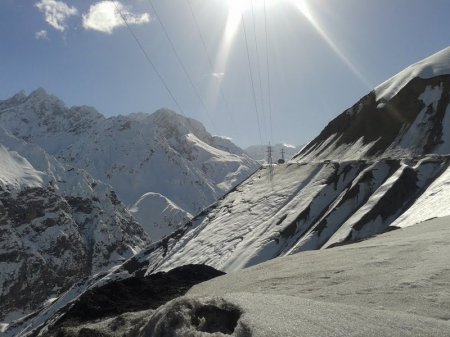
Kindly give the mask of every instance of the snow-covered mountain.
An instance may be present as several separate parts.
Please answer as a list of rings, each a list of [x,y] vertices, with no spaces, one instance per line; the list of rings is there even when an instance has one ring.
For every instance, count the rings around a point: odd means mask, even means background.
[[[272,149],[272,162],[276,164],[279,160],[284,158],[285,162],[289,160],[302,149],[303,146],[296,146],[288,144],[276,144],[271,147]],[[267,159],[268,145],[253,145],[246,148],[245,151],[249,156],[261,163],[266,163]]]
[[[354,106],[337,117],[309,144],[287,164],[275,166],[272,176],[267,167],[261,169],[212,207],[195,218],[188,225],[149,250],[145,250],[133,258],[141,264],[148,263],[148,273],[191,263],[204,263],[223,271],[232,271],[257,264],[273,258],[303,251],[330,247],[370,237],[392,228],[408,226],[433,217],[450,215],[450,206],[446,200],[450,194],[446,187],[450,185],[450,106],[450,57],[450,47],[408,68],[378,87]]]
[[[431,153],[438,154],[450,154],[450,114],[449,110],[450,94],[450,47],[449,47],[407,68],[380,85],[349,109],[330,122],[322,132],[299,153],[296,160],[356,160],[364,158],[394,157],[392,158],[418,156]]]
[[[108,186],[88,175],[85,171],[67,168],[39,147],[16,138],[0,127],[0,320],[12,320],[32,310],[65,291],[76,282],[121,263],[150,243],[149,238],[140,225],[136,222],[117,198],[113,190]]]
[[[450,101],[450,47],[408,68],[381,85],[335,119],[310,143],[288,162],[271,170],[266,165],[214,204],[199,214],[184,226],[162,240],[147,247],[103,278],[92,279],[62,296],[52,305],[45,308],[32,319],[13,326],[8,336],[31,323],[25,332],[63,315],[80,293],[91,287],[99,287],[113,280],[133,279],[136,275],[145,276],[189,264],[204,264],[226,272],[235,271],[276,258],[305,251],[336,247],[402,227],[423,226],[426,219],[450,215],[449,199],[450,195]],[[198,312],[196,308],[239,308],[258,314],[255,308],[273,303],[290,303],[290,308],[306,305],[323,310],[317,303],[299,302],[291,298],[263,297],[259,300],[243,294],[236,294],[229,305],[224,300],[187,303],[182,299],[171,302],[149,318],[152,323],[144,330],[153,336],[167,332],[178,313]],[[419,247],[413,243],[407,246],[398,239],[399,247],[391,257],[407,256]],[[378,263],[377,255],[371,255],[372,245],[368,244],[360,256],[359,264]],[[260,285],[257,278],[280,271],[275,260],[270,270],[263,270],[249,287],[256,290]],[[185,314],[189,322],[202,329],[205,316]],[[333,309],[356,313],[365,308],[338,306]],[[446,279],[445,270],[441,269],[427,278]],[[277,286],[284,279],[273,279],[265,283],[269,288]],[[313,291],[314,280],[306,285],[302,292]],[[407,274],[399,286],[410,286],[410,280]],[[416,317],[401,317],[407,327]],[[442,335],[448,325],[443,323],[435,335]],[[252,334],[244,327],[237,336],[247,336]],[[410,336],[421,335],[420,326],[414,325],[415,333]],[[355,249],[340,246],[351,256]],[[360,284],[371,289],[371,279]],[[390,247],[381,243],[380,253]],[[338,257],[332,260],[335,266],[342,261]],[[414,279],[414,287],[421,287],[418,279]],[[367,315],[372,316],[377,313],[366,310]],[[445,249],[448,241],[444,241],[440,248]],[[363,277],[365,269],[361,269],[359,277]],[[214,315],[224,313],[219,309]],[[385,268],[378,273],[389,272]],[[297,268],[289,265],[290,271]],[[303,282],[303,277],[294,282]],[[340,281],[346,282],[348,275]],[[245,293],[250,288],[242,288]]]
[[[167,198],[170,203],[190,214],[195,214],[215,201],[230,189],[247,177],[257,169],[258,164],[236,146],[226,139],[210,135],[199,121],[184,117],[166,109],[162,109],[152,114],[138,113],[122,116],[106,118],[94,109],[86,106],[68,108],[57,98],[46,93],[44,89],[38,89],[27,96],[22,92],[0,103],[0,124],[11,132],[17,137],[38,145],[67,165],[85,170],[93,177],[113,186],[119,198],[127,207],[131,207],[148,193],[157,193]],[[143,215],[135,214],[142,219],[147,218],[148,213]],[[167,219],[171,224],[176,219]]]

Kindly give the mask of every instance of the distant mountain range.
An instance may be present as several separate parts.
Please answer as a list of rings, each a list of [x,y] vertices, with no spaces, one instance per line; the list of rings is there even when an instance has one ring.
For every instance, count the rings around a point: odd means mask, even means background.
[[[183,211],[185,216],[198,213],[256,170],[259,166],[245,152],[226,139],[210,135],[200,122],[177,114],[169,110],[162,109],[152,114],[136,113],[124,116],[105,117],[94,109],[86,106],[67,108],[63,102],[41,88],[27,95],[22,91],[11,98],[0,102],[0,124],[18,138],[37,145],[69,167],[80,168],[86,171],[93,177],[111,185],[121,201],[129,208],[133,208],[135,216],[142,220],[149,218],[138,214],[141,209],[135,203],[147,198],[146,205],[155,209],[159,205],[162,213],[167,206],[154,198],[149,198],[148,193],[157,193],[166,198],[168,204]],[[177,226],[179,218],[167,218],[160,226]],[[144,224],[152,238],[157,240],[161,237],[152,231],[152,226]]]

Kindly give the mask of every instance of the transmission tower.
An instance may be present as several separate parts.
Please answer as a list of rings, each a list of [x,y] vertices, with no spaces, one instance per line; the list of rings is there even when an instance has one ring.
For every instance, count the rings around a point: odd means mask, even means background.
[[[269,181],[271,181],[273,177],[273,168],[272,151],[272,147],[269,142],[269,144],[267,150],[267,163],[269,167]]]

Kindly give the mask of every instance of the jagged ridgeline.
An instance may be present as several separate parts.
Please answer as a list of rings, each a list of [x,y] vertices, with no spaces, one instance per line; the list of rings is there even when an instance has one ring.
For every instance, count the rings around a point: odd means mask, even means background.
[[[57,98],[39,89],[28,95],[22,92],[0,103],[0,322],[8,322],[52,301],[75,283],[120,264],[154,241],[170,233],[217,199],[256,170],[259,165],[229,140],[209,134],[199,122],[164,109],[152,114],[142,113],[106,118],[91,107],[67,107]]]
[[[88,172],[92,177],[112,186],[118,197],[140,222],[154,240],[159,240],[162,236],[170,233],[181,223],[215,201],[237,184],[246,178],[258,168],[258,164],[230,141],[221,137],[211,135],[200,122],[177,114],[167,109],[162,109],[152,114],[138,113],[107,118],[93,108],[84,106],[67,108],[61,100],[49,94],[43,89],[38,89],[27,96],[22,92],[7,100],[0,102],[0,125],[19,138],[39,146],[51,155],[70,168],[80,168]],[[154,210],[150,215],[148,209]]]

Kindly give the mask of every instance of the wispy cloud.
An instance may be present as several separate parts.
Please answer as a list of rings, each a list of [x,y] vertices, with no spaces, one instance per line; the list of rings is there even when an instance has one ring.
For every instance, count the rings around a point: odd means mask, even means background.
[[[287,148],[296,148],[296,146],[292,145],[293,144],[283,143],[282,145]]]
[[[46,40],[50,39],[48,37],[48,32],[46,30],[42,30],[35,33],[35,37],[37,40],[44,39],[42,40]]]
[[[213,77],[220,79],[225,75],[224,72],[215,72],[211,74]]]
[[[61,1],[51,0],[42,0],[35,4],[35,5],[44,15],[46,22],[56,29],[62,32],[66,29],[66,21],[69,17],[77,15],[78,11],[75,7],[71,7],[65,3]]]
[[[111,34],[114,29],[126,25],[121,15],[121,13],[129,25],[135,25],[144,24],[150,22],[150,15],[147,13],[137,14],[130,12],[129,8],[128,8],[118,1],[102,1],[90,6],[88,13],[82,15],[83,21],[83,27],[87,30],[94,30],[105,33]]]

